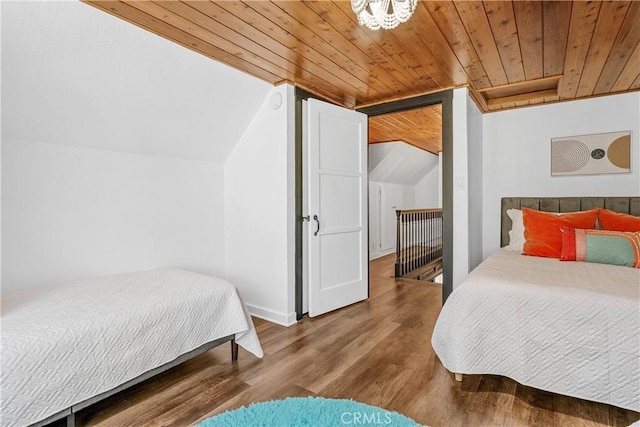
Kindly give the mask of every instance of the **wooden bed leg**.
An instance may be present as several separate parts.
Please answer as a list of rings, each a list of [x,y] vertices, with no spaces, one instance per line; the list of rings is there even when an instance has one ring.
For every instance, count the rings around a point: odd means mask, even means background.
[[[237,361],[238,359],[238,345],[234,338],[231,341],[231,355],[232,361]]]
[[[455,380],[458,382],[462,382],[463,380],[463,374],[459,373],[454,373]]]

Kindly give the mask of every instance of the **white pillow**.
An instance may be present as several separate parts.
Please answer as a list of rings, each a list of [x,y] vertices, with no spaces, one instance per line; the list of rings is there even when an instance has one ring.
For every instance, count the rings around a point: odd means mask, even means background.
[[[520,209],[508,209],[507,214],[512,221],[512,227],[508,234],[509,234],[509,244],[505,248],[509,250],[517,251],[522,252],[525,241],[524,233],[523,214]]]

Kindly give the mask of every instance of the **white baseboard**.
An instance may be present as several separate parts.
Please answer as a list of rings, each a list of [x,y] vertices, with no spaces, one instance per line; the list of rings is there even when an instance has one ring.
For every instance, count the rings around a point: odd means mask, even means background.
[[[395,252],[395,249],[391,249],[389,250],[380,252],[370,253],[369,256],[369,260],[373,260],[387,255],[391,254]]]
[[[292,325],[296,323],[297,321],[295,312],[289,314],[278,312],[260,307],[250,304],[246,304],[249,311],[251,315],[268,321],[274,323],[287,327]]]

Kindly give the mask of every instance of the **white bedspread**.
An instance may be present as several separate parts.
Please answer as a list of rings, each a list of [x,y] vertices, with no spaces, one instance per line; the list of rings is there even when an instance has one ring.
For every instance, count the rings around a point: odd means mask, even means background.
[[[524,256],[517,252],[501,250],[477,267],[449,297],[437,321],[432,338],[432,345],[444,366],[451,372],[471,374],[493,374],[509,377],[522,384],[557,393],[609,404],[640,412],[640,269],[581,262],[563,262],[553,259]]]
[[[1,426],[29,425],[94,396],[109,390],[200,346],[207,342],[234,334],[239,345],[261,358],[263,353],[250,317],[234,286],[223,280],[199,274],[171,269],[160,269],[151,271],[117,275],[79,282],[50,290],[26,301],[14,300],[3,291],[1,355]]]

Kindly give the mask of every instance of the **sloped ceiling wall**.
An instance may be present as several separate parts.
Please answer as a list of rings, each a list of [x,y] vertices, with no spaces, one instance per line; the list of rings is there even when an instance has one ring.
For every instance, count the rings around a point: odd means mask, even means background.
[[[416,148],[408,144],[401,142],[390,142],[386,143],[369,144],[369,180],[379,182],[387,182],[406,185],[415,185],[421,180],[438,165],[438,156]]]
[[[78,1],[2,2],[2,137],[180,158],[224,162],[271,88],[269,84],[184,48]]]

